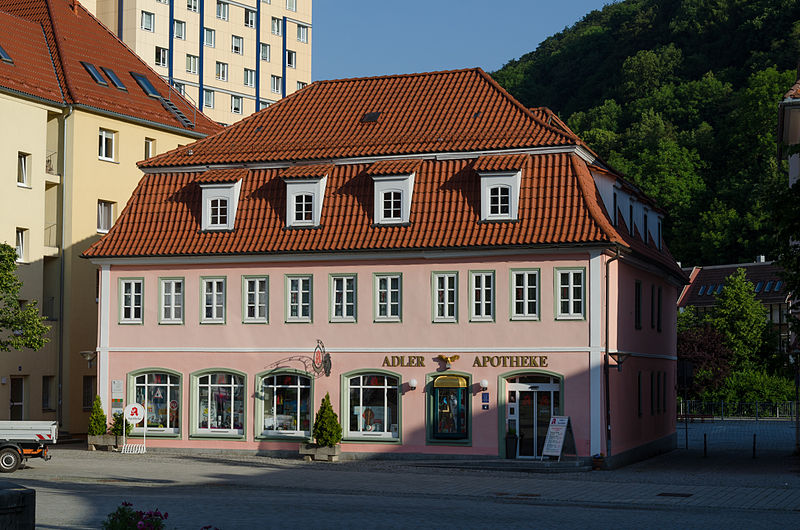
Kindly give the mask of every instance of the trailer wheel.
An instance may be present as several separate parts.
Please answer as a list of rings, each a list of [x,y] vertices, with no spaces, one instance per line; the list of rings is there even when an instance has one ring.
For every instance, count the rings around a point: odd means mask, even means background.
[[[19,453],[16,449],[9,447],[0,450],[0,472],[5,473],[10,473],[15,471],[19,466],[21,462],[21,457]]]

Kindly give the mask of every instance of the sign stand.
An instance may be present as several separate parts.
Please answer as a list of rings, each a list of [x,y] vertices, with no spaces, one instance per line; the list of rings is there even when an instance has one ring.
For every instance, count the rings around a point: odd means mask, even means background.
[[[569,416],[552,416],[548,428],[543,450],[540,457],[540,462],[546,456],[553,456],[557,457],[559,462],[564,453],[577,456],[572,428],[571,421]]]
[[[142,454],[146,453],[146,432],[147,428],[145,420],[144,427],[144,431],[143,444],[127,444],[126,439],[127,423],[130,423],[134,425],[145,419],[145,414],[144,407],[138,403],[131,403],[124,410],[124,417],[125,423],[123,431],[123,445],[122,454]]]

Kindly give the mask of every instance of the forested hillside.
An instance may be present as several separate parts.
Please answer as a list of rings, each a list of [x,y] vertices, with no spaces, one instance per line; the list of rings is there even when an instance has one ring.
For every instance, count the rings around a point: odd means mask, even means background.
[[[535,51],[510,62],[492,76],[527,106],[547,106],[560,115],[603,159],[641,187],[669,212],[665,236],[674,255],[686,265],[752,261],[760,253],[774,258],[773,204],[777,195],[786,191],[786,172],[776,158],[777,104],[796,78],[796,69],[800,55],[800,1],[790,0],[626,0],[592,12],[575,25],[545,40]]]

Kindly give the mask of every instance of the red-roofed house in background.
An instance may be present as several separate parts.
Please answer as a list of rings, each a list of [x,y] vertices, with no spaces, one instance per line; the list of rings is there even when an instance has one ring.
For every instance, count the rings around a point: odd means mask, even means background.
[[[92,357],[97,341],[96,315],[97,283],[96,267],[80,259],[80,254],[109,230],[142,176],[135,162],[216,132],[221,128],[198,112],[79,4],[68,0],[0,0],[0,111],[3,121],[0,139],[4,177],[0,183],[0,241],[16,245],[18,256],[18,273],[23,282],[22,301],[37,300],[50,328],[49,342],[40,352],[4,352],[0,359],[0,402],[11,403],[10,409],[0,408],[0,419],[58,419],[64,432],[86,433],[88,416],[96,391],[96,365],[80,356]]]
[[[316,404],[329,392],[344,427],[343,455],[352,458],[384,454],[505,456],[507,431],[521,435],[508,457],[540,457],[551,416],[570,416],[580,457],[604,453],[611,466],[675,447],[676,299],[686,278],[661,239],[662,210],[608,167],[547,110],[524,108],[480,69],[318,82],[217,134],[140,163],[146,174],[115,227],[83,255],[100,266],[99,391],[108,413],[119,403],[138,401],[147,407],[147,420],[133,430],[138,437],[147,429],[147,446],[240,449],[265,452],[297,452],[298,442],[309,439]]]

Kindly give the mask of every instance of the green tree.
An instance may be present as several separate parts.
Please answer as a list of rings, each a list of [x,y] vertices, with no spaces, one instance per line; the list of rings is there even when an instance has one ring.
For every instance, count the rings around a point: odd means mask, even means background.
[[[45,335],[49,328],[43,324],[43,318],[39,316],[36,300],[24,305],[20,304],[19,295],[22,284],[16,275],[16,249],[6,244],[0,244],[0,351],[20,350],[24,348],[39,350],[47,341]]]
[[[339,422],[338,417],[332,407],[329,395],[327,392],[317,412],[313,427],[313,435],[318,446],[325,447],[334,447],[342,440],[342,428]]]
[[[758,362],[755,354],[760,351],[766,325],[767,309],[755,298],[754,285],[746,279],[744,268],[740,268],[725,280],[724,286],[716,301],[709,323],[722,334],[725,339],[726,344],[732,351],[731,366],[736,371],[753,368]]]
[[[101,400],[99,395],[96,395],[94,399],[92,409],[90,413],[87,435],[96,436],[107,434],[108,429],[107,418],[102,408]]]

